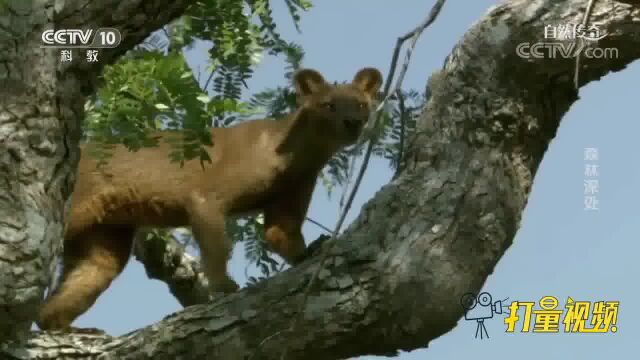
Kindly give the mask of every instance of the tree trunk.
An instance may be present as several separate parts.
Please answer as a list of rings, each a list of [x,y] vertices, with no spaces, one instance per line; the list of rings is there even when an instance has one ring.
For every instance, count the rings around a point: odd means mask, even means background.
[[[0,167],[0,275],[0,339],[28,331],[55,266],[54,257],[60,252],[64,205],[72,188],[73,172],[77,159],[77,151],[72,150],[77,141],[78,125],[80,121],[82,104],[60,104],[59,90],[61,85],[56,76],[56,57],[52,50],[40,49],[41,40],[39,30],[51,12],[42,8],[33,10],[25,3],[16,2],[10,5],[15,12],[25,16],[3,16],[0,56],[3,61],[3,71],[0,76]]]
[[[189,307],[155,324],[122,337],[48,334],[37,333],[25,345],[5,344],[0,351],[18,358],[28,358],[26,350],[45,358],[102,356],[120,359],[279,359],[285,347],[288,359],[339,359],[367,354],[388,355],[427,346],[431,340],[451,330],[463,313],[459,298],[466,292],[477,292],[515,236],[538,165],[564,114],[578,97],[573,85],[575,59],[521,58],[516,55],[517,44],[541,40],[546,24],[581,23],[587,0],[513,0],[496,7],[466,33],[445,61],[443,69],[432,76],[428,84],[430,96],[409,149],[403,171],[364,206],[360,216],[335,243],[301,314],[296,314],[312,273],[318,268],[319,255],[278,276],[211,303]],[[609,34],[597,46],[618,49],[618,59],[581,59],[580,87],[640,58],[640,4],[635,0],[597,1],[589,21]],[[288,331],[293,316],[299,316],[298,333]],[[0,234],[5,234],[10,227],[2,225]]]
[[[29,330],[55,266],[55,259],[60,252],[62,243],[63,215],[74,181],[74,175],[79,153],[78,144],[86,96],[95,90],[95,80],[102,67],[141,41],[153,31],[182,13],[190,1],[143,1],[139,0],[79,2],[67,1],[61,9],[51,1],[6,0],[0,3],[0,272],[0,340],[25,334]],[[123,28],[123,42],[119,48],[100,50],[100,63],[90,66],[78,60],[79,52],[73,52],[76,59],[73,63],[59,63],[57,50],[40,48],[42,30],[49,29],[110,27]],[[137,12],[136,16],[130,16],[131,11]]]

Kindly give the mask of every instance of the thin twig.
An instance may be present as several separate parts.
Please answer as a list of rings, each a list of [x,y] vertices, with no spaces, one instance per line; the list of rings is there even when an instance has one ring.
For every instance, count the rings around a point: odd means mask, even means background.
[[[399,145],[399,149],[397,158],[396,169],[394,177],[399,173],[401,168],[401,164],[403,160],[404,140],[405,136],[406,116],[406,111],[404,99],[404,95],[401,90],[397,90],[397,95],[399,107],[400,124]]]
[[[310,222],[324,230],[326,232],[330,234],[332,233],[332,230],[327,227],[324,225],[308,217],[305,217],[306,220]]]
[[[412,53],[414,49],[418,39],[422,33],[437,17],[446,0],[437,0],[426,19],[419,25],[411,31],[398,38],[392,58],[389,74],[383,92],[383,101],[376,110],[377,115],[376,124],[381,117],[384,104],[392,94],[400,89],[410,61]],[[301,317],[311,290],[317,281],[320,271],[330,252],[335,242],[335,240],[346,218],[363,177],[369,162],[375,142],[374,139],[370,139],[367,147],[366,152],[353,188],[337,223],[328,242],[328,246],[322,250],[322,254],[319,263],[310,280],[303,294],[303,298],[300,304],[298,311],[294,313],[294,317],[289,330],[294,333]],[[409,38],[413,38],[406,52],[405,59],[399,76],[394,88],[393,92],[389,92],[395,71],[397,61],[402,44]],[[285,347],[280,359],[284,360],[289,347]]]
[[[353,176],[354,170],[355,165],[357,157],[357,154],[354,154],[350,157],[349,166],[347,170],[346,178],[342,193],[339,202],[340,210],[342,211],[344,209],[345,199],[348,193],[350,183]]]
[[[203,89],[205,92],[208,91],[208,86],[213,77],[215,73],[215,70],[212,70],[209,76],[204,85]]]
[[[389,77],[384,89],[384,98],[378,109],[382,108],[392,94],[393,95],[394,91],[389,92],[390,86],[391,85],[390,81],[393,77],[396,68],[396,64],[399,54],[400,49],[406,39],[413,38],[406,53],[405,58],[400,75],[396,83],[394,90],[399,89],[403,81],[407,71],[409,63],[409,61],[418,39],[424,30],[434,22],[446,0],[438,0],[436,4],[434,4],[428,17],[420,24],[416,28],[400,37],[397,40],[392,59]]]
[[[576,57],[576,62],[574,76],[574,86],[577,91],[579,88],[579,76],[580,64],[581,52],[578,52],[577,56]],[[582,23],[583,27],[586,27],[589,18],[593,9],[594,4],[596,0],[589,0],[585,14]]]
[[[172,49],[171,48],[171,37],[167,29],[168,26],[163,26],[161,29],[167,38],[167,53],[170,53]]]

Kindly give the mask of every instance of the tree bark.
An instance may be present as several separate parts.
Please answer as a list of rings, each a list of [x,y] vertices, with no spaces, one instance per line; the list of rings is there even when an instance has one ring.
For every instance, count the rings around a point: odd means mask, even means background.
[[[95,91],[96,79],[104,65],[112,62],[155,30],[183,12],[192,1],[143,0],[113,1],[75,1],[55,2],[8,0],[0,4],[0,115],[0,275],[0,340],[26,334],[35,316],[62,245],[63,215],[74,181],[74,174],[77,163],[80,125],[84,115],[83,107],[87,95]],[[121,30],[123,40],[119,48],[100,50],[100,63],[89,65],[83,62],[59,63],[56,50],[41,48],[41,32],[46,29],[98,28],[115,27]]]
[[[162,237],[146,231],[139,231],[136,235],[133,252],[136,259],[143,264],[147,275],[150,279],[156,279],[166,283],[171,293],[183,307],[204,303],[210,300],[206,277],[201,269],[199,260],[186,253],[182,245],[172,238],[167,241]]]
[[[512,0],[494,8],[465,34],[446,60],[442,70],[433,74],[428,83],[429,98],[399,175],[364,206],[359,217],[335,243],[301,314],[296,314],[309,279],[318,266],[318,255],[289,270],[250,288],[206,304],[191,306],[148,327],[120,337],[71,334],[36,334],[23,345],[9,343],[0,347],[0,353],[23,359],[36,354],[42,358],[97,357],[124,359],[280,359],[283,348],[288,348],[287,359],[340,359],[367,354],[386,355],[427,346],[431,340],[451,330],[463,313],[459,300],[464,293],[478,291],[514,238],[537,169],[563,115],[579,97],[573,86],[575,59],[519,58],[514,50],[519,43],[542,41],[545,24],[581,23],[587,0]],[[597,1],[589,21],[609,34],[597,46],[618,49],[617,59],[581,59],[580,86],[619,70],[640,57],[640,2],[628,0]],[[297,334],[288,331],[293,316],[300,316]]]

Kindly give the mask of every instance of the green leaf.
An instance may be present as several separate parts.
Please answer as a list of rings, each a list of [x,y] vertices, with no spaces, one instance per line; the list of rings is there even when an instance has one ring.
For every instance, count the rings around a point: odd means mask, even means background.
[[[200,94],[202,95],[197,96],[197,99],[205,104],[209,103],[211,100],[211,99],[208,95],[204,94]]]

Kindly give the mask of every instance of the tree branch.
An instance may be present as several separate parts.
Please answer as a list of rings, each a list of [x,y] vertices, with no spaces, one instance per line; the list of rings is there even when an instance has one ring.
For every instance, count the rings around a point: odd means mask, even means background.
[[[167,239],[152,232],[140,231],[136,236],[134,244],[134,256],[142,263],[149,278],[165,282],[168,286],[171,293],[179,302],[184,307],[192,305],[206,303],[209,299],[207,287],[207,281],[201,270],[199,261],[185,252],[182,246],[172,237]]]

